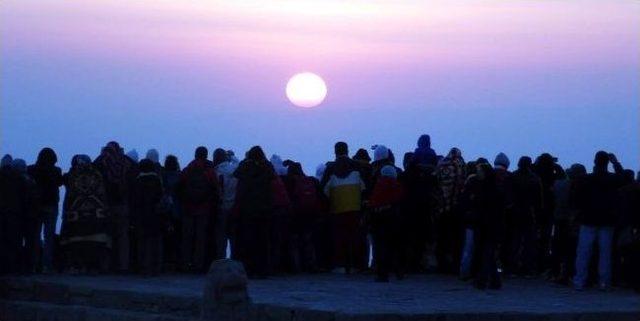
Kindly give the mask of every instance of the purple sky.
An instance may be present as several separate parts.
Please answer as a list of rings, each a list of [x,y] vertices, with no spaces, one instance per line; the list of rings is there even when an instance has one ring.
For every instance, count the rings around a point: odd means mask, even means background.
[[[302,161],[307,170],[332,157],[332,144],[339,139],[349,142],[353,149],[384,143],[399,155],[414,148],[418,135],[428,132],[438,153],[446,153],[453,145],[462,149],[465,158],[491,157],[504,150],[516,164],[518,156],[552,152],[566,166],[579,161],[590,167],[595,150],[604,149],[616,153],[626,167],[640,168],[640,1],[475,1],[428,1],[298,1],[105,1],[21,0],[0,3],[0,150],[32,161],[43,145],[55,148],[65,169],[73,153],[89,153],[93,158],[108,140],[117,140],[128,150],[135,147],[142,155],[149,148],[158,148],[162,156],[175,152],[186,165],[197,145],[231,148],[241,155],[252,145],[261,144],[267,152]],[[300,71],[313,71],[325,79],[329,93],[324,103],[312,109],[297,108],[287,101],[284,88],[289,77]]]

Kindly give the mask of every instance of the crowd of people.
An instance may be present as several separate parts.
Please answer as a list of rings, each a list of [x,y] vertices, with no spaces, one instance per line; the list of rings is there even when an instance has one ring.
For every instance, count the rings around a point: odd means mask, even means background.
[[[27,166],[24,160],[4,155],[0,167],[0,273],[56,273],[91,274],[114,273],[154,275],[161,273],[204,273],[212,261],[229,257],[242,262],[251,279],[293,273],[373,273],[377,282],[389,282],[391,274],[400,279],[416,273],[451,273],[481,289],[500,289],[504,276],[530,278],[538,277],[584,289],[590,285],[607,291],[613,284],[640,289],[640,182],[633,170],[624,170],[614,155],[603,151],[596,152],[593,169],[589,174],[585,166],[577,163],[564,170],[548,152],[535,157],[521,156],[514,171],[506,154],[498,154],[492,164],[485,158],[465,162],[461,149],[453,148],[442,157],[432,149],[429,135],[421,135],[414,151],[405,153],[399,168],[393,152],[383,144],[359,150],[351,157],[347,143],[335,143],[335,159],[319,166],[314,176],[305,173],[300,163],[273,155],[269,160],[259,145],[251,148],[240,162],[232,152],[218,148],[210,155],[206,147],[197,147],[193,160],[182,169],[177,158],[168,154],[161,165],[158,151],[151,149],[141,161],[135,152],[126,153],[118,143],[109,141],[95,160],[86,155],[73,156],[69,171],[63,174],[57,163],[56,153],[48,147],[41,150],[34,165]],[[66,191],[62,204],[61,234],[56,234],[61,186]]]

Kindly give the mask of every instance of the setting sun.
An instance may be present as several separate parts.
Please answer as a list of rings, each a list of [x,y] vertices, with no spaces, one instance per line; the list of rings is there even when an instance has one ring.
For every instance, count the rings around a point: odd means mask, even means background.
[[[288,82],[286,88],[286,94],[288,98],[294,105],[307,108],[314,107],[322,103],[326,96],[327,92],[327,88],[323,79],[319,76],[313,73],[307,72],[299,73],[293,76]]]

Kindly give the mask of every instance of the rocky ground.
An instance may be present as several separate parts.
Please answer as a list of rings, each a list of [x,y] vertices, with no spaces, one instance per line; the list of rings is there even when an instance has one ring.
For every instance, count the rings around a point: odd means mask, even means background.
[[[265,313],[260,319],[277,320],[351,320],[355,319],[402,320],[406,319],[445,320],[525,319],[556,320],[640,320],[640,295],[624,289],[615,289],[609,293],[592,290],[581,292],[539,280],[506,279],[502,291],[480,291],[452,277],[438,276],[413,276],[401,281],[394,280],[390,283],[374,283],[371,276],[350,276],[334,274],[315,275],[276,277],[266,280],[252,280],[249,284],[249,293],[253,303]],[[175,317],[179,319],[197,319],[203,287],[204,276],[166,276],[150,278],[122,276],[102,276],[96,277],[53,275],[46,276],[0,278],[0,321],[20,320],[10,312],[21,308],[27,311],[37,310],[35,303],[61,307],[106,309]],[[13,317],[3,319],[2,312]],[[50,320],[40,316],[33,320]]]

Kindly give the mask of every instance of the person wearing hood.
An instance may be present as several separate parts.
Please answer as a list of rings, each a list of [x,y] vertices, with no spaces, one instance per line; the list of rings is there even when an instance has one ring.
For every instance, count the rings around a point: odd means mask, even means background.
[[[28,188],[28,183],[25,179],[25,176],[13,167],[14,160],[10,155],[5,155],[2,159],[0,167],[0,270],[0,274],[12,273],[16,273],[21,271],[20,257],[22,253],[22,237],[21,230],[24,219],[29,209]]]
[[[472,203],[473,209],[476,214],[477,224],[474,234],[476,246],[478,250],[480,263],[480,268],[476,276],[474,284],[479,289],[501,289],[501,282],[497,267],[496,256],[499,242],[501,241],[504,231],[504,204],[503,195],[496,181],[495,171],[489,164],[479,164],[477,170],[477,189]]]
[[[532,161],[530,157],[522,156],[518,162],[518,169],[512,174],[512,185],[513,205],[512,210],[508,212],[509,230],[508,242],[506,248],[505,273],[521,274],[527,277],[532,277],[536,275],[537,271],[537,263],[538,251],[536,223],[536,214],[540,209],[542,205],[542,189],[540,180],[536,174],[532,171]]]
[[[423,165],[435,166],[437,165],[438,159],[437,155],[431,147],[431,140],[430,135],[424,134],[419,137],[417,144],[417,147],[414,152],[413,160],[416,164],[425,166]]]
[[[150,159],[146,158],[139,162],[139,174],[135,181],[132,192],[132,217],[133,225],[136,226],[136,254],[139,272],[148,275],[156,275],[160,273],[162,266],[162,260],[161,262],[163,248],[162,239],[163,228],[166,223],[165,211],[160,210],[159,205],[163,196],[163,187],[161,178],[156,171],[155,163]]]
[[[38,260],[37,254],[40,241],[40,235],[38,215],[40,208],[40,195],[35,180],[28,174],[26,162],[22,159],[17,158],[12,161],[11,166],[16,173],[21,176],[25,184],[25,193],[26,205],[20,219],[20,232],[19,242],[21,250],[19,254],[20,259],[19,263],[21,271],[28,274],[36,272]]]
[[[216,255],[217,259],[223,259],[227,257],[227,243],[233,244],[233,235],[229,220],[235,201],[237,184],[238,180],[233,175],[238,166],[237,162],[233,162],[228,152],[219,148],[214,151],[213,158],[213,164],[218,179],[220,195],[220,200],[219,210],[215,225],[214,223],[216,242]]]
[[[61,230],[61,248],[65,254],[65,271],[73,273],[96,272],[107,273],[110,252],[112,247],[112,237],[108,227],[111,220],[103,178],[101,174],[91,162],[88,155],[75,155],[72,159],[70,171],[64,175],[65,197],[63,204],[63,212]]]
[[[134,163],[138,163],[139,161],[139,155],[136,149],[132,149],[126,153],[126,156],[130,158]]]
[[[575,289],[580,290],[584,289],[587,283],[590,262],[594,243],[597,242],[599,252],[598,261],[599,288],[606,291],[611,285],[611,257],[613,237],[613,230],[617,220],[615,211],[616,207],[618,189],[624,185],[623,169],[614,154],[609,154],[604,151],[598,151],[595,156],[593,172],[586,177],[580,199],[581,214],[579,218],[580,226],[578,241],[576,264],[576,274],[573,280]],[[616,173],[610,173],[607,168],[611,161]]]
[[[284,182],[286,179],[287,169],[279,155],[274,154],[270,161],[274,169],[276,175],[271,182],[271,191],[273,211],[271,218],[271,255],[270,253],[271,272],[280,273],[285,271],[289,264],[290,260],[287,254],[290,242],[291,204]]]
[[[504,152],[499,152],[494,159],[493,165],[497,186],[503,196],[503,200],[505,203],[505,219],[504,223],[506,224],[505,231],[513,231],[511,219],[513,216],[512,209],[513,211],[513,197],[512,174],[509,169],[510,165],[510,161],[508,157]],[[508,262],[511,258],[509,255],[509,251],[505,250],[511,242],[510,238],[512,234],[506,234],[500,248],[502,249],[499,254],[501,262]]]
[[[466,180],[465,165],[460,149],[453,147],[447,155],[447,156],[438,162],[435,174],[438,181],[439,193],[441,196],[441,204],[435,221],[436,239],[436,245],[435,252],[438,264],[438,269],[442,272],[455,274],[458,269],[463,241],[463,228],[458,209],[458,201]]]
[[[38,230],[42,227],[43,231],[44,241],[42,255],[42,269],[44,273],[51,272],[52,268],[55,231],[59,213],[59,188],[62,184],[62,172],[60,168],[56,166],[57,160],[57,154],[50,148],[43,148],[38,155],[36,163],[28,167],[28,174],[35,180],[37,189],[40,196],[39,223]]]
[[[153,164],[154,170],[160,177],[162,177],[163,171],[164,169],[162,165],[159,160],[159,152],[155,149],[149,149],[146,154],[145,160],[146,159],[150,160]]]
[[[358,245],[363,243],[358,239],[361,233],[358,233],[361,217],[362,193],[366,187],[360,173],[358,163],[348,157],[348,145],[343,142],[339,142],[334,145],[335,161],[328,163],[320,186],[328,198],[333,222],[335,266],[344,268],[346,273],[350,273],[352,268],[357,264],[358,253],[365,250],[358,249]]]
[[[320,202],[318,185],[313,177],[306,176],[300,163],[288,160],[283,163],[287,167],[288,171],[285,181],[285,185],[291,202],[291,214],[290,234],[291,234],[289,247],[292,270],[295,274],[302,271],[311,272],[316,271],[316,253],[312,237],[316,222],[320,214]]]
[[[175,271],[179,264],[180,240],[181,228],[182,210],[177,192],[177,186],[179,182],[181,173],[179,161],[177,157],[173,155],[166,155],[164,162],[164,170],[162,176],[162,181],[164,189],[164,199],[168,207],[167,227],[164,232],[163,242],[164,248],[164,256],[165,270]]]
[[[634,171],[625,169],[624,174],[625,185],[620,188],[618,194],[618,206],[617,210],[619,217],[617,225],[617,247],[620,257],[620,271],[621,279],[629,284],[635,291],[640,293],[640,276],[638,272],[640,269],[640,183],[634,179]]]
[[[102,150],[101,154],[94,160],[93,164],[103,177],[109,210],[112,217],[113,227],[113,232],[112,239],[113,243],[112,260],[112,268],[119,273],[127,273],[130,266],[130,212],[129,208],[130,200],[130,191],[137,175],[137,164],[130,158],[124,154],[123,150],[117,142],[113,141],[108,143]]]
[[[380,176],[373,189],[369,203],[371,211],[371,224],[373,240],[373,256],[377,275],[376,282],[388,282],[390,270],[395,269],[396,274],[399,279],[403,278],[404,272],[403,244],[401,244],[401,231],[402,221],[400,213],[400,208],[403,198],[403,188],[397,178],[398,173],[395,167],[390,165],[386,165],[380,169]]]
[[[212,220],[215,216],[219,202],[218,182],[212,162],[208,160],[208,151],[206,147],[200,145],[195,152],[195,157],[181,173],[180,180],[178,184],[178,193],[182,210],[182,245],[181,249],[183,269],[189,272],[201,272],[208,268],[207,262],[209,257],[208,252],[208,237],[211,232]]]
[[[240,162],[233,175],[238,180],[236,192],[236,200],[234,208],[235,215],[234,219],[237,227],[237,246],[233,250],[234,259],[241,261],[244,265],[250,278],[265,278],[270,274],[271,222],[273,211],[272,182],[276,176],[272,165],[266,158],[261,146],[254,146],[246,154],[246,158]]]

